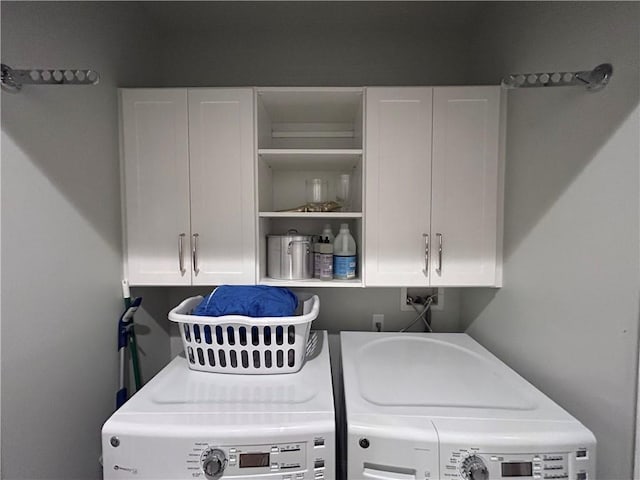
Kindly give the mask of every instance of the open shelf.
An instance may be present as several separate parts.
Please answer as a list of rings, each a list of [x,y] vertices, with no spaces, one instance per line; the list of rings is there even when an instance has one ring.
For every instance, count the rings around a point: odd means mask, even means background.
[[[310,148],[301,149],[289,148],[263,148],[258,150],[258,154],[264,156],[268,155],[273,156],[310,156],[310,155],[323,157],[336,156],[344,156],[348,157],[362,155],[362,149],[349,148],[341,149],[332,149]]]
[[[267,235],[280,235],[292,230],[309,235],[319,235],[327,223],[336,235],[342,223],[348,224],[357,246],[358,275],[362,264],[363,232],[363,88],[293,87],[270,87],[257,89],[256,103],[257,143],[256,169],[258,178],[258,277],[263,285],[295,287],[363,287],[363,279],[322,281],[318,279],[296,281],[278,280],[267,277]],[[307,183],[316,179],[322,181],[326,188],[326,201],[337,201],[342,175],[350,175],[350,191],[349,212],[307,212],[287,211],[308,204]]]
[[[259,215],[260,218],[312,218],[328,219],[349,219],[362,218],[362,212],[260,212]]]
[[[258,266],[258,277],[261,284],[276,286],[297,287],[363,287],[362,279],[363,243],[363,221],[362,214],[347,212],[346,213],[318,214],[327,216],[318,216],[314,213],[305,213],[292,216],[279,216],[271,217],[260,215],[258,229],[258,245],[259,249]],[[326,224],[330,225],[334,235],[338,235],[340,226],[344,223],[348,224],[351,233],[355,240],[357,249],[356,254],[357,258],[356,279],[348,280],[336,280],[325,281],[318,279],[296,280],[280,280],[267,277],[268,268],[267,261],[267,239],[269,234],[285,234],[292,230],[307,235],[320,235]]]
[[[258,148],[310,148],[327,149],[362,148],[363,88],[358,88],[278,88],[258,88],[257,96]]]
[[[276,170],[348,170],[355,169],[360,161],[362,153],[362,149],[259,149],[258,154],[261,160],[269,167]]]
[[[353,288],[363,287],[362,280],[358,278],[350,280],[336,280],[338,279],[324,281],[319,279],[297,280],[279,280],[266,277],[262,277],[259,282],[261,285],[278,286],[295,288],[296,287],[310,287],[314,288],[321,287],[355,287]]]

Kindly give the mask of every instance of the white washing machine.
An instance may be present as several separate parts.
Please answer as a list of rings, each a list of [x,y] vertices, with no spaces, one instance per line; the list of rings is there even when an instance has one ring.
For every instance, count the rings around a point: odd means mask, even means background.
[[[341,345],[347,430],[346,434],[348,479],[408,480],[459,479],[473,480],[514,479],[561,479],[580,480],[595,479],[596,440],[592,433],[564,410],[508,367],[466,334],[447,334],[342,332]]]
[[[311,332],[315,345],[303,368],[298,373],[275,375],[239,375],[192,371],[182,354],[173,360],[105,423],[102,430],[103,468],[105,479],[185,480],[190,479],[214,480],[219,478],[232,480],[314,480],[335,478],[335,425],[333,396],[327,332]]]

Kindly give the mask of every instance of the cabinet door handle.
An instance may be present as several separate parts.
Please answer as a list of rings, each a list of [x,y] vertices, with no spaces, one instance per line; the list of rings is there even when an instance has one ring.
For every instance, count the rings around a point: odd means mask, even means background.
[[[440,276],[442,273],[442,261],[443,251],[443,235],[440,233],[435,233],[438,238],[438,267],[436,271]]]
[[[199,235],[200,234],[197,233],[193,234],[193,246],[192,255],[193,271],[195,275],[198,275],[199,271],[200,271],[198,265],[198,243]]]
[[[186,271],[184,267],[184,245],[183,245],[186,234],[182,232],[179,236],[178,246],[179,268],[180,274],[183,275],[187,272]]]
[[[425,276],[429,277],[429,234],[423,233],[423,237],[425,241],[424,259],[425,263],[425,267],[424,272]]]

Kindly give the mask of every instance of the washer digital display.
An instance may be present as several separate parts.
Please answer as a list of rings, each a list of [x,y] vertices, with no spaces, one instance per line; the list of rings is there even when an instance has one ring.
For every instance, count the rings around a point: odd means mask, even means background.
[[[502,477],[528,477],[532,476],[532,462],[506,462],[501,464],[501,471]]]
[[[248,468],[265,467],[269,466],[270,458],[270,453],[240,453],[239,468]]]

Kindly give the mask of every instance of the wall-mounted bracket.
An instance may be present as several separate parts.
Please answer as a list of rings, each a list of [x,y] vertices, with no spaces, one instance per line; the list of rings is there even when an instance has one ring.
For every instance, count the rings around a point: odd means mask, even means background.
[[[608,84],[613,72],[613,68],[611,64],[606,63],[599,65],[592,70],[573,72],[561,72],[523,73],[511,74],[504,78],[501,83],[502,87],[507,89],[524,88],[567,86],[584,86],[588,91],[593,92],[601,90]]]
[[[0,64],[0,82],[3,90],[14,93],[20,91],[23,85],[96,85],[99,81],[99,74],[93,70],[79,69],[14,69],[4,64]]]

